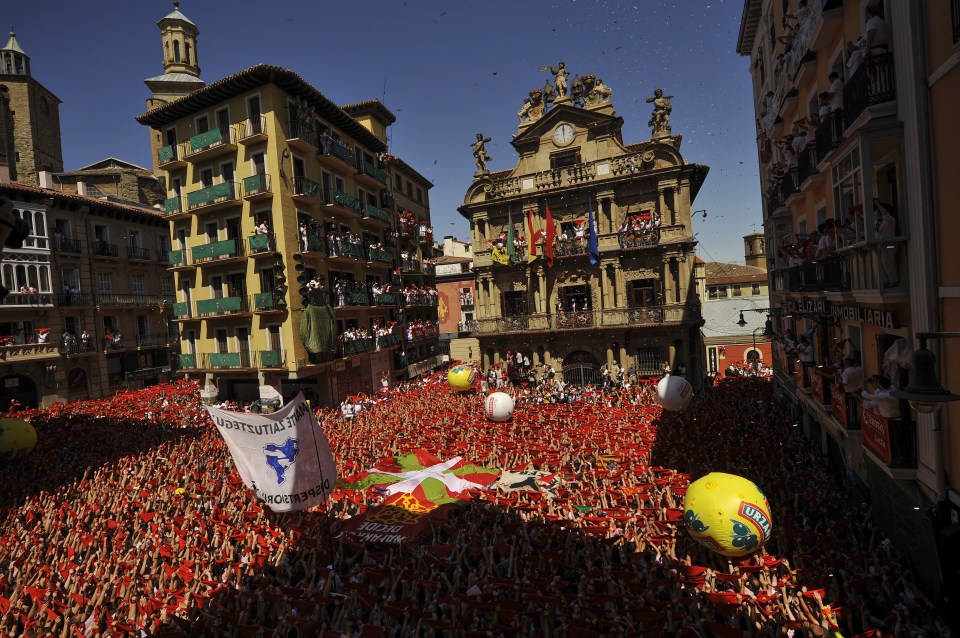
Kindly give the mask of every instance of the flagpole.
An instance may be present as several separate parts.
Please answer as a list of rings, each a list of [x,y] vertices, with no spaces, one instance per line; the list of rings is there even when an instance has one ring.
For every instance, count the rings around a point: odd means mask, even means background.
[[[308,407],[312,423],[310,429],[314,444],[315,454],[318,462],[318,466],[321,482],[321,490],[324,496],[324,514],[330,519],[329,495],[324,487],[326,483],[323,471],[322,462],[320,457],[316,434],[316,430],[320,425],[312,408],[309,404]],[[336,556],[333,541],[331,525],[324,525],[325,535],[328,540],[328,549],[330,553],[330,564],[336,564]],[[301,400],[305,401],[302,391],[300,394]],[[333,486],[331,484],[330,491],[332,492]]]

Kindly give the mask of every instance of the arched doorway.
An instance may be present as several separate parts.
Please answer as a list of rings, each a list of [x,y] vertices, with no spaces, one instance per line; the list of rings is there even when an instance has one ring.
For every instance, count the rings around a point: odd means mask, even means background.
[[[570,385],[584,386],[589,385],[602,386],[602,377],[599,370],[599,363],[594,355],[585,351],[574,351],[564,357],[562,372],[564,382]]]
[[[0,413],[9,411],[11,401],[15,400],[19,403],[21,408],[37,408],[39,404],[39,398],[36,383],[26,375],[16,374],[11,374],[0,378]]]

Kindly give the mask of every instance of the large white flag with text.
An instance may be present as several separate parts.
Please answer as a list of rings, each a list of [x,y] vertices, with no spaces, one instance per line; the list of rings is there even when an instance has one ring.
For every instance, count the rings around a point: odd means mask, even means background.
[[[306,509],[324,502],[337,480],[335,463],[329,445],[312,411],[301,394],[276,412],[265,414],[236,412],[215,408],[207,408],[216,426],[226,442],[243,483],[275,512],[286,512]]]

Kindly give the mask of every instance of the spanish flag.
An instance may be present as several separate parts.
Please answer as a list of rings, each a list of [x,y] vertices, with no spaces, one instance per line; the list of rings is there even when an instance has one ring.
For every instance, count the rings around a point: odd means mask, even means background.
[[[534,214],[532,209],[528,209],[528,226],[529,246],[527,258],[528,263],[534,262],[537,258],[536,244],[543,235],[542,231],[534,231]]]

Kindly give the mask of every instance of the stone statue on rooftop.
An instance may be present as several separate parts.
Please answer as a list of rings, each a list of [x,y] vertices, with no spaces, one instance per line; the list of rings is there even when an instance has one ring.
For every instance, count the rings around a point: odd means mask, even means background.
[[[669,125],[669,119],[672,109],[671,100],[673,96],[664,96],[662,88],[656,88],[653,97],[646,98],[646,103],[651,103],[655,106],[647,126],[652,126],[653,139],[670,136],[671,129]]]
[[[492,158],[487,153],[485,147],[485,143],[492,141],[490,137],[484,137],[482,133],[476,133],[476,141],[471,146],[475,160],[477,169],[475,176],[483,175],[490,173],[487,164]]]
[[[539,71],[548,71],[555,76],[555,92],[558,97],[567,97],[567,78],[569,73],[565,66],[565,62],[559,62],[557,67],[550,66],[544,67],[540,67]]]

